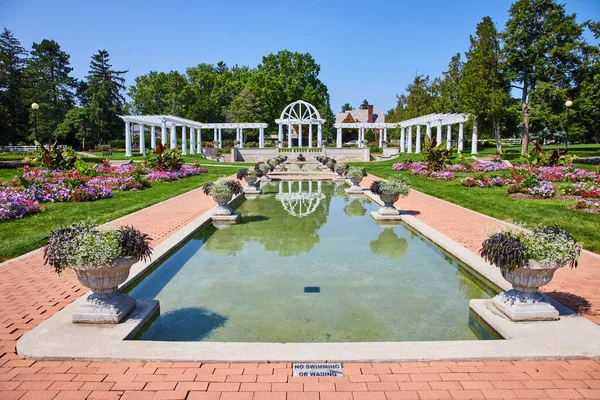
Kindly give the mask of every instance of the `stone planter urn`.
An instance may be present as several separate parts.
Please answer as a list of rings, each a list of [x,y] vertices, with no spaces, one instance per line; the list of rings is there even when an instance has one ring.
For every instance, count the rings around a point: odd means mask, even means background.
[[[89,295],[84,303],[80,305],[72,317],[72,321],[76,323],[116,324],[122,321],[136,306],[136,300],[125,294],[118,292],[118,286],[125,282],[129,275],[131,267],[137,260],[130,258],[124,258],[116,261],[112,267],[99,269],[75,269],[79,282],[84,286],[92,290],[92,294]]]
[[[256,186],[255,185],[258,179],[255,175],[249,175],[243,178],[246,182],[248,186],[244,187],[244,192],[250,192],[254,193],[258,190]]]
[[[337,175],[334,179],[339,180],[345,179],[343,175],[343,174],[345,171],[345,169],[343,168],[337,167],[336,166],[335,171]]]
[[[353,185],[348,189],[348,193],[363,193],[364,189],[359,185],[363,178],[364,177],[360,176],[358,177],[351,177],[349,178]]]
[[[219,205],[214,209],[212,214],[218,216],[228,216],[233,214],[233,210],[228,204],[232,198],[231,194],[227,196],[212,196],[213,200]]]
[[[400,211],[394,206],[395,202],[399,200],[399,194],[383,194],[383,193],[379,195],[381,201],[385,204],[377,211],[381,215],[399,215]]]
[[[500,293],[493,298],[493,305],[514,321],[526,321],[555,320],[559,319],[559,312],[550,304],[545,301],[544,297],[539,291],[539,287],[546,285],[551,281],[557,269],[563,267],[567,263],[546,265],[534,260],[530,260],[527,268],[518,268],[511,270],[505,267],[501,267],[502,276],[513,286],[513,289]]]

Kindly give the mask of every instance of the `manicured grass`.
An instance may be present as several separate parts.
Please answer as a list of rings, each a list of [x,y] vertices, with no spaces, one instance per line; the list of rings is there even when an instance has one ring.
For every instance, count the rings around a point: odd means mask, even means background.
[[[364,167],[368,173],[384,178],[389,178],[397,174],[401,175],[409,181],[413,188],[422,192],[451,202],[498,219],[512,222],[523,223],[530,227],[535,227],[539,225],[556,225],[568,231],[587,249],[600,254],[600,215],[570,209],[566,207],[576,205],[574,200],[533,200],[515,199],[506,195],[507,188],[465,188],[460,185],[460,178],[449,182],[439,182],[407,172],[397,172],[392,169],[392,164],[397,163],[398,159],[374,163],[351,163]]]
[[[169,183],[153,183],[151,188],[142,191],[114,192],[113,198],[93,202],[73,203],[43,203],[47,208],[46,212],[24,217],[23,219],[0,222],[0,261],[4,261],[38,248],[45,244],[45,239],[52,230],[79,220],[90,218],[98,223],[104,223],[139,210],[197,188],[205,183],[223,176],[228,176],[236,173],[238,168],[211,168],[208,173],[190,177]],[[15,170],[0,170],[0,180],[4,181],[15,175]]]
[[[235,163],[229,162],[222,162],[211,160],[206,159],[199,154],[195,154],[193,155],[188,155],[182,156],[184,162],[190,164],[196,161],[200,164],[211,165],[228,165],[237,167],[246,166],[252,166],[256,163],[252,163],[236,162]],[[135,152],[133,157],[126,157],[124,151],[113,151],[113,155],[108,158],[111,160],[127,160],[131,159],[136,160],[144,160],[146,156],[142,156]],[[101,153],[97,153],[100,157],[101,157]]]

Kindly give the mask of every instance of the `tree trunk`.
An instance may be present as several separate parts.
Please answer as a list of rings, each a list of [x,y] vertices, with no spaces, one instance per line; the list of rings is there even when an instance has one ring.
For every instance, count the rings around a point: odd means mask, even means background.
[[[497,152],[502,155],[502,145],[500,131],[500,123],[499,118],[495,117],[493,120],[493,127],[494,133],[496,140],[496,144]]]
[[[523,122],[522,137],[522,141],[521,154],[525,154],[528,150],[529,140],[529,108],[527,102],[527,97],[528,91],[527,84],[524,82],[523,86],[522,99]]]

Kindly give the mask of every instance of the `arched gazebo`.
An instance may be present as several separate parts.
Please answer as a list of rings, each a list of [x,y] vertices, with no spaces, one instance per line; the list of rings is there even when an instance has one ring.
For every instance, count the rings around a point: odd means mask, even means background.
[[[322,124],[326,121],[321,118],[319,112],[312,104],[302,100],[298,100],[285,107],[281,114],[280,118],[274,121],[279,125],[278,133],[279,147],[283,147],[283,126],[287,125],[288,143],[288,147],[292,148],[292,137],[293,125],[297,125],[298,141],[298,147],[302,147],[302,125],[308,125],[308,147],[312,149],[313,125],[318,125],[317,140],[317,147],[322,147]]]

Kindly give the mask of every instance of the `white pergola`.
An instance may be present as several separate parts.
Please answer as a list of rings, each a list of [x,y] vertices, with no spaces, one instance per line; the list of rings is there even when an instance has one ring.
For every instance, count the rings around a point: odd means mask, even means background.
[[[446,148],[450,149],[452,145],[452,124],[459,124],[458,140],[456,140],[458,153],[463,151],[464,130],[464,124],[472,117],[468,114],[440,114],[434,113],[403,121],[396,124],[400,131],[400,152],[405,152],[409,153],[413,152],[413,140],[412,127],[416,125],[416,138],[414,152],[421,153],[421,133],[420,129],[422,125],[426,125],[426,135],[431,140],[432,135],[431,130],[433,124],[436,128],[436,144],[442,144],[443,126],[447,126],[446,139]],[[477,154],[477,133],[474,128],[472,136],[472,145],[471,154]]]
[[[292,125],[298,125],[298,147],[302,147],[302,125],[309,125],[308,147],[312,149],[313,125],[318,125],[317,142],[317,147],[322,147],[322,125],[326,121],[321,118],[317,109],[311,104],[302,100],[298,100],[285,107],[281,114],[280,118],[274,121],[279,125],[278,132],[279,147],[283,147],[283,126],[287,125],[288,141],[288,147],[292,148]]]
[[[244,142],[243,129],[259,129],[259,148],[264,148],[264,130],[268,125],[265,123],[202,123],[202,128],[213,129],[213,139],[215,143],[218,143],[218,147],[222,149],[222,129],[236,129],[236,140],[237,144],[240,148],[244,148]]]
[[[396,128],[398,125],[398,123],[375,123],[360,122],[356,123],[335,123],[334,126],[337,130],[336,147],[341,148],[342,146],[342,129],[358,129],[358,147],[364,147],[365,133],[366,129],[379,129],[384,133],[379,135],[379,147],[383,147],[383,141],[387,142],[387,128]]]
[[[181,126],[182,148],[182,155],[188,155],[188,147],[187,132],[189,129],[189,154],[202,153],[202,129],[214,129],[214,142],[218,143],[218,147],[222,148],[222,140],[221,129],[236,129],[238,146],[243,147],[243,129],[259,129],[259,146],[264,148],[264,130],[268,125],[265,123],[221,123],[209,124],[170,115],[128,115],[119,117],[125,121],[125,140],[126,156],[132,156],[132,133],[131,124],[138,124],[140,133],[139,138],[139,150],[142,155],[145,155],[145,148],[144,127],[148,124],[151,128],[151,148],[156,149],[156,128],[159,127],[161,131],[161,143],[166,146],[167,140],[167,131],[170,130],[169,145],[171,149],[177,148],[177,126]]]

